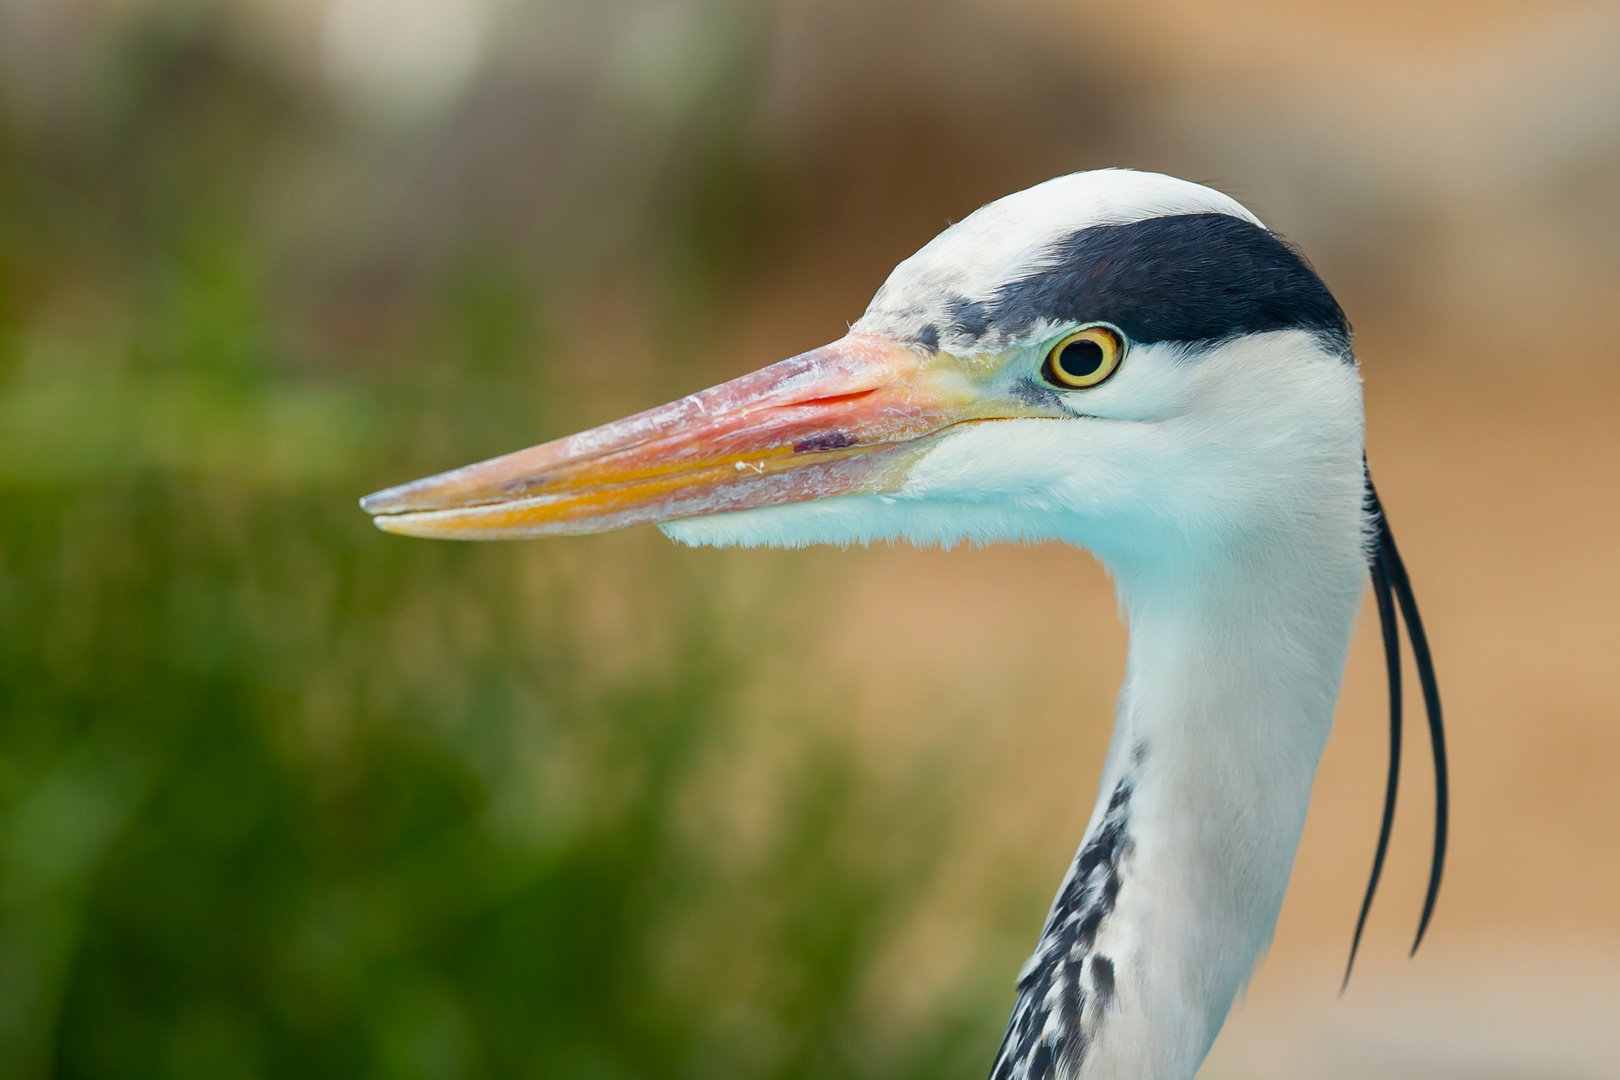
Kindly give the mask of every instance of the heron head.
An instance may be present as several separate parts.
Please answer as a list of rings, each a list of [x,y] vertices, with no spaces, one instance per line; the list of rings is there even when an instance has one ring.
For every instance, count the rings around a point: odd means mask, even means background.
[[[1087,546],[1112,562],[1127,561],[1151,543],[1194,544],[1267,519],[1257,508],[1308,509],[1326,475],[1351,485],[1350,505],[1358,505],[1362,424],[1360,389],[1344,314],[1309,264],[1234,200],[1209,188],[1154,174],[1109,170],[1060,177],[987,205],[945,231],[896,268],[845,338],[653,410],[555,441],[373,494],[361,502],[385,531],[421,536],[485,540],[599,532],[647,522],[693,544],[793,546],[895,539],[931,544],[1058,539]]]

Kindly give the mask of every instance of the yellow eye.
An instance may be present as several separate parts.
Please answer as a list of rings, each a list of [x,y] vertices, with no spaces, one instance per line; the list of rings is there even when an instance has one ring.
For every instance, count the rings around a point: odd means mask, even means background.
[[[1049,352],[1043,374],[1050,383],[1068,389],[1081,389],[1097,386],[1110,377],[1119,366],[1126,352],[1126,341],[1122,333],[1113,327],[1102,324],[1093,324],[1064,337]]]

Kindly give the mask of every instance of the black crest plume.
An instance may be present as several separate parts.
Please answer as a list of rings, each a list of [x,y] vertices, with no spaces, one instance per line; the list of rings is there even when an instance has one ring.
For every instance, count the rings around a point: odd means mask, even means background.
[[[1398,792],[1402,739],[1402,693],[1400,622],[1405,622],[1425,703],[1435,775],[1436,810],[1432,860],[1424,905],[1411,953],[1415,953],[1430,923],[1442,879],[1448,834],[1449,783],[1440,698],[1432,659],[1412,587],[1369,473],[1366,478],[1366,506],[1373,523],[1375,544],[1370,559],[1369,569],[1381,624],[1390,700],[1390,756],[1381,826],[1372,871],[1356,925],[1343,985],[1347,986],[1371,906],[1381,878],[1393,826]]]

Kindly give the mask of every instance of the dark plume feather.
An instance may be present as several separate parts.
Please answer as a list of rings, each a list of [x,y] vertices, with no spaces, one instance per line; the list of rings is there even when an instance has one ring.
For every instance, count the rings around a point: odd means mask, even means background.
[[[1389,765],[1381,826],[1371,874],[1358,917],[1341,990],[1347,987],[1370,909],[1380,881],[1392,832],[1397,802],[1402,745],[1402,709],[1403,705],[1399,626],[1387,568],[1380,528],[1378,545],[1370,562],[1371,580],[1380,618],[1389,690],[1390,734]],[[1368,493],[1375,507],[1376,499],[1369,484]]]
[[[1367,509],[1372,518],[1375,540],[1369,568],[1381,623],[1390,698],[1390,759],[1381,827],[1371,875],[1358,918],[1344,980],[1347,986],[1370,908],[1382,874],[1394,821],[1399,781],[1402,727],[1402,695],[1399,623],[1405,621],[1425,702],[1435,774],[1436,803],[1434,840],[1429,883],[1418,930],[1412,949],[1414,954],[1430,923],[1441,883],[1448,837],[1449,811],[1449,782],[1440,699],[1433,663],[1413,590],[1388,522],[1369,474],[1366,483]]]

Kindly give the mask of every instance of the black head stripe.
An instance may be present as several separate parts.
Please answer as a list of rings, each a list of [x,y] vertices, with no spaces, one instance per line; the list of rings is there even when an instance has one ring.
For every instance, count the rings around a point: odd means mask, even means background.
[[[988,301],[954,300],[946,309],[954,331],[976,338],[989,329],[1016,336],[1041,321],[1060,322],[1108,321],[1121,328],[1133,342],[1204,341],[1282,329],[1303,329],[1326,336],[1348,353],[1350,327],[1339,304],[1304,258],[1279,237],[1247,220],[1216,212],[1153,218],[1122,225],[1093,226],[1076,232],[1053,248],[1045,267],[1002,286]]]

